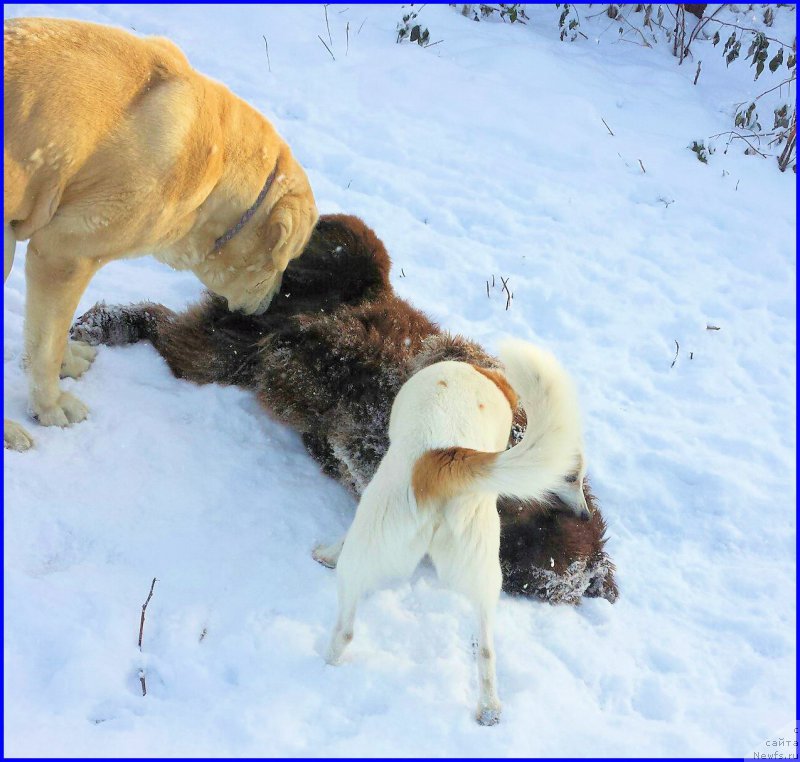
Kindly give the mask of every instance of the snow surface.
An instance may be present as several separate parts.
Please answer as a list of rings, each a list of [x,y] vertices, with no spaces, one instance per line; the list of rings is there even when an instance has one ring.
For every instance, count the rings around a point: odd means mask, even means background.
[[[587,600],[577,609],[502,597],[496,630],[502,724],[484,729],[472,717],[477,694],[472,615],[466,600],[439,588],[431,569],[372,597],[361,607],[346,664],[328,668],[321,657],[335,613],[335,575],[310,560],[311,547],[344,531],[355,507],[342,489],[321,475],[294,433],[271,421],[246,392],[176,381],[150,346],[103,349],[86,377],[62,383],[90,405],[90,419],[66,431],[31,426],[37,446],[25,454],[5,452],[4,579],[5,751],[6,755],[750,755],[796,726],[795,488],[795,178],[734,145],[703,166],[687,148],[689,141],[732,128],[732,104],[770,86],[769,71],[756,84],[745,61],[725,69],[719,49],[702,48],[703,74],[693,87],[694,65],[678,67],[667,49],[615,43],[614,32],[571,44],[558,42],[554,8],[532,9],[528,26],[469,21],[447,6],[425,6],[419,18],[442,43],[427,49],[393,42],[401,6],[328,6],[334,63],[316,36],[328,36],[322,6],[101,6],[5,5],[5,16],[50,15],[90,19],[175,39],[198,69],[223,81],[271,119],[307,169],[322,212],[355,212],[376,229],[393,257],[396,289],[447,327],[494,347],[506,334],[535,340],[553,349],[575,376],[584,408],[590,474],[610,528],[609,550],[618,567],[620,601]],[[98,274],[79,305],[152,299],[180,309],[199,297],[200,282],[146,259],[114,263]],[[4,291],[4,371],[6,416],[25,422],[26,385],[21,371],[24,247]],[[141,607],[153,577],[159,578],[147,612],[142,653],[136,647]],[[498,277],[507,277],[515,298],[507,311]],[[794,34],[794,12],[781,11],[785,34]],[[138,670],[145,669],[148,696],[141,697]],[[584,19],[584,31],[607,27]]]

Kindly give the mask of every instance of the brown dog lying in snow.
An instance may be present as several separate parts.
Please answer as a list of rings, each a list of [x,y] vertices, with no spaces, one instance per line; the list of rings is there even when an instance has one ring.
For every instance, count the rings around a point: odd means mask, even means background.
[[[201,383],[223,383],[253,390],[271,415],[299,431],[308,450],[326,472],[359,496],[371,479],[388,447],[388,417],[399,388],[414,372],[443,360],[458,360],[492,370],[500,364],[474,342],[444,333],[423,314],[395,295],[389,281],[390,258],[374,232],[355,216],[331,215],[321,217],[302,255],[288,265],[278,297],[265,314],[256,317],[229,313],[222,299],[211,295],[181,315],[152,302],[128,306],[96,306],[76,321],[72,337],[93,344],[121,345],[149,339],[177,377]],[[500,556],[504,590],[549,601],[577,603],[583,595],[615,601],[617,594],[613,565],[604,550],[605,523],[587,485],[583,487],[592,518],[583,522],[559,508],[560,499],[554,495],[548,505],[500,498],[498,504],[502,527]],[[525,429],[524,411],[516,408],[510,440],[519,441]]]

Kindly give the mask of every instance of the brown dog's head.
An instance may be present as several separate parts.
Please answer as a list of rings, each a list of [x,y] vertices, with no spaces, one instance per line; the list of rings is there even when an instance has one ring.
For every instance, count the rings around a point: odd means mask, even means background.
[[[618,596],[614,565],[605,551],[606,537],[606,525],[596,500],[587,484],[585,488],[585,498],[590,510],[589,521],[582,521],[571,515],[571,507],[556,500],[556,504],[537,503],[501,497],[498,503],[502,526],[500,555],[503,572],[503,589],[508,593],[535,597],[554,603],[579,603],[582,596],[604,598],[613,603]]]
[[[304,299],[308,301],[308,309],[333,309],[339,304],[360,302],[393,293],[390,281],[391,260],[383,244],[372,229],[358,217],[342,214],[329,214],[320,217],[301,256],[289,265],[284,275],[281,294],[290,299]]]
[[[283,273],[290,261],[300,255],[308,242],[318,218],[318,214],[313,194],[305,173],[286,147],[280,154],[276,167],[275,177],[263,202],[254,215],[231,240],[203,259],[194,269],[195,274],[212,291],[225,298],[231,311],[240,311],[246,314],[263,314],[280,286]],[[271,166],[260,175],[262,183],[271,171]],[[220,234],[227,232],[231,223],[227,227]],[[241,209],[242,215],[247,207]]]

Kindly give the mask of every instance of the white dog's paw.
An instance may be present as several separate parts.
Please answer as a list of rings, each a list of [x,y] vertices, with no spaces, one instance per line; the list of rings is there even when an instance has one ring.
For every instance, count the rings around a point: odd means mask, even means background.
[[[312,551],[312,558],[322,565],[330,569],[335,569],[338,558],[338,553],[335,558],[328,553],[327,552],[330,546],[319,544]]]
[[[30,448],[33,444],[33,439],[21,425],[12,421],[4,420],[4,448],[19,451],[24,451]]]
[[[332,639],[325,654],[325,659],[326,663],[332,666],[337,666],[341,664],[344,652],[348,645],[353,640],[353,635],[352,631],[343,631],[335,634]]]
[[[88,414],[88,408],[78,398],[67,392],[62,392],[59,397],[58,402],[52,405],[45,406],[41,405],[34,405],[32,411],[33,416],[40,425],[65,427],[84,420]]]
[[[479,724],[486,726],[491,726],[499,723],[501,714],[501,706],[499,702],[494,702],[488,705],[479,705],[476,715],[476,718]]]
[[[60,372],[60,378],[68,377],[78,378],[89,369],[97,354],[97,349],[82,341],[76,341],[70,340],[67,344]]]

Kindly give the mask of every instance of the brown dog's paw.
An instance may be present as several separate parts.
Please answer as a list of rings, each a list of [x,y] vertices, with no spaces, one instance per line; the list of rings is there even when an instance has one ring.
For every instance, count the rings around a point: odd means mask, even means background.
[[[60,372],[60,377],[63,378],[67,377],[78,378],[89,369],[97,354],[97,350],[85,342],[81,341],[74,341],[70,340],[67,344]]]

